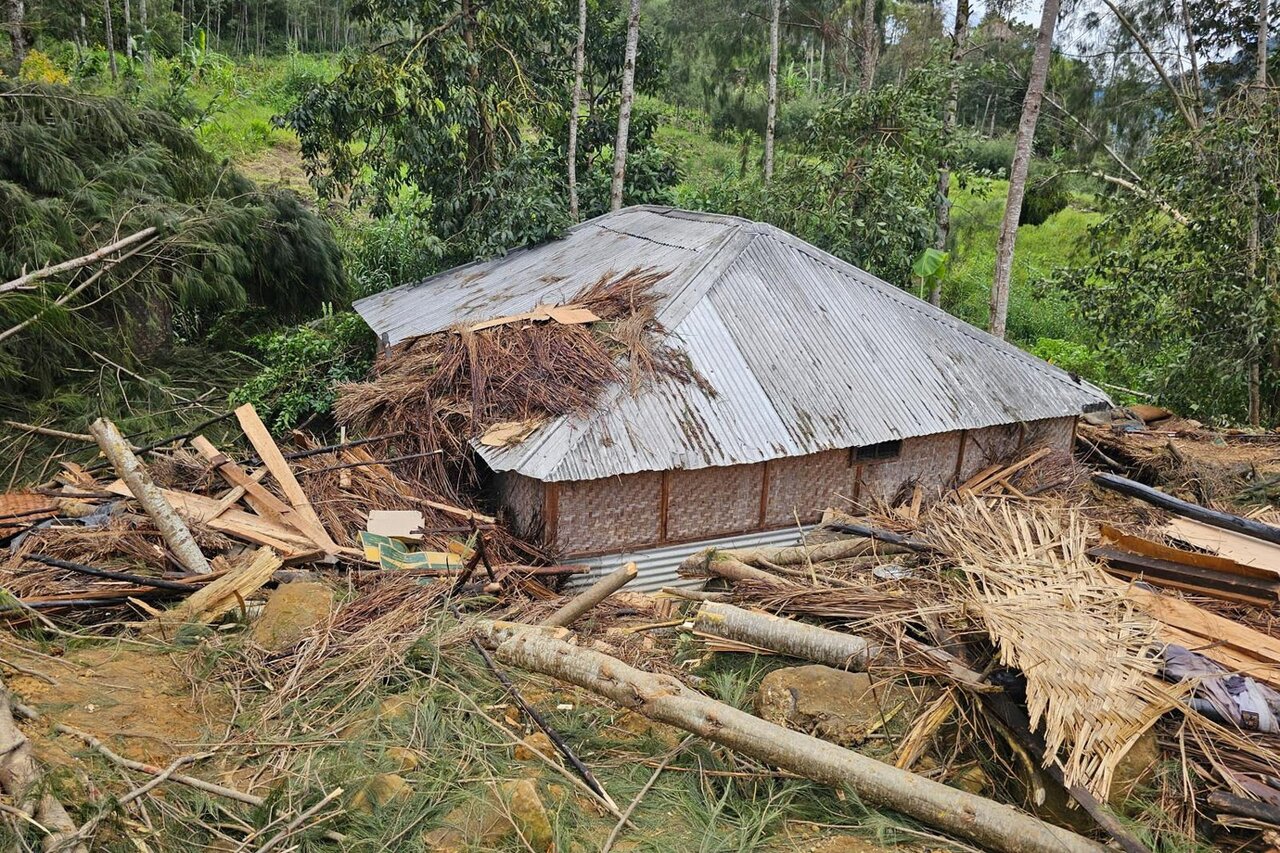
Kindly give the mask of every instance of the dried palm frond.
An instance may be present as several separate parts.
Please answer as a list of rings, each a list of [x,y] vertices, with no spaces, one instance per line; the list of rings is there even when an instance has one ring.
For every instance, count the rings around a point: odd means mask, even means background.
[[[931,513],[928,530],[933,540],[955,560],[966,576],[965,593],[969,610],[979,617],[998,649],[1001,664],[1019,669],[1026,677],[1028,710],[1032,725],[1043,733],[1046,742],[1045,761],[1061,760],[1068,784],[1081,784],[1105,798],[1116,765],[1142,734],[1180,701],[1178,689],[1158,682],[1156,623],[1133,607],[1085,554],[1087,530],[1077,507],[1014,506],[1005,501],[993,508],[978,498],[940,506]]]
[[[340,385],[337,412],[340,422],[369,432],[402,431],[408,438],[399,442],[407,452],[443,451],[436,456],[424,456],[417,466],[439,493],[453,497],[474,483],[474,474],[466,463],[470,442],[494,424],[543,420],[588,410],[597,404],[606,390],[628,379],[632,394],[658,375],[689,382],[697,378],[686,357],[667,342],[654,312],[661,295],[654,286],[668,274],[643,268],[621,274],[607,273],[570,300],[600,318],[588,324],[563,324],[556,322],[513,322],[477,330],[461,328],[418,337],[397,345],[378,363],[371,381]]]

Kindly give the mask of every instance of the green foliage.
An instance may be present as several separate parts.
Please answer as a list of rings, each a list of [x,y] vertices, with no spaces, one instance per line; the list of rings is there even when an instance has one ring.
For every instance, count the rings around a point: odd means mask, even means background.
[[[1025,193],[1019,217],[1019,225],[1041,225],[1054,214],[1066,208],[1069,202],[1069,196],[1065,181],[1053,168],[1037,162],[1032,164],[1025,188]]]
[[[336,314],[327,314],[317,321],[255,337],[252,342],[263,368],[259,373],[237,388],[231,395],[232,404],[253,403],[267,424],[276,432],[288,430],[316,416],[329,414],[335,401],[337,384],[363,378],[371,366],[375,341],[367,325],[355,312],[344,311]]]
[[[1106,216],[1091,231],[1089,262],[1064,275],[1064,281],[1105,346],[1131,360],[1166,406],[1202,416],[1213,413],[1240,420],[1246,416],[1249,364],[1259,365],[1264,418],[1280,412],[1280,312],[1274,284],[1280,265],[1277,225],[1280,220],[1280,157],[1274,144],[1280,130],[1277,96],[1270,91],[1250,97],[1243,93],[1226,101],[1197,130],[1170,124],[1142,163],[1144,195],[1120,194],[1108,200]],[[1257,266],[1251,261],[1250,242],[1257,222]],[[1187,224],[1166,212],[1165,207],[1179,211]]]
[[[59,308],[49,302],[93,271],[89,269],[46,281],[38,290],[0,295],[0,328],[7,328],[38,314],[39,322],[0,345],[0,377],[23,388],[56,382],[75,360],[79,342],[92,340],[117,359],[141,358],[163,346],[175,329],[193,340],[223,311],[249,305],[262,305],[280,319],[299,318],[346,294],[339,253],[329,228],[287,190],[261,191],[231,168],[214,160],[168,113],[134,107],[119,99],[77,94],[61,88],[6,85],[0,88],[0,280],[85,254],[145,227],[157,227],[159,240],[145,251],[109,268],[81,297]]]
[[[975,171],[982,172],[998,178],[1006,178],[1013,158],[1014,143],[1012,138],[1005,137],[995,138],[971,137],[964,145],[959,159]]]
[[[814,117],[801,143],[803,156],[782,149],[772,183],[766,184],[755,171],[743,178],[725,177],[692,200],[697,206],[767,221],[902,287],[910,283],[912,266],[933,237],[936,166],[943,154],[939,108],[945,78],[929,67],[915,72],[900,86],[886,86],[830,102]]]
[[[66,72],[48,55],[38,50],[33,49],[28,52],[19,70],[19,80],[25,83],[32,83],[58,85],[64,85],[69,83],[70,79]]]
[[[445,242],[448,257],[460,259],[554,234],[567,221],[547,194],[551,180],[548,142],[525,131],[540,126],[559,109],[566,93],[565,74],[570,28],[560,6],[547,0],[531,3],[502,0],[476,8],[435,1],[408,7],[392,0],[371,0],[355,7],[354,16],[380,37],[380,50],[346,55],[336,79],[311,89],[286,118],[298,135],[317,191],[325,199],[350,193],[353,203],[368,203],[376,216],[388,212],[399,195],[410,187],[430,202],[422,212],[427,229]]]
[[[1086,345],[1070,341],[1052,338],[1039,338],[1029,350],[1033,355],[1072,373],[1094,382],[1103,381],[1107,375],[1107,368],[1100,354]]]

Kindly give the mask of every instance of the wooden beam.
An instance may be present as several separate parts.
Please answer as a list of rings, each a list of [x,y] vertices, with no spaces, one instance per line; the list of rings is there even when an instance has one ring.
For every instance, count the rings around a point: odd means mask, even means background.
[[[1209,509],[1177,498],[1161,491],[1121,476],[1101,472],[1093,475],[1093,481],[1099,486],[1140,500],[1181,516],[1194,519],[1203,523],[1270,542],[1280,545],[1280,528],[1250,519]]]
[[[193,438],[190,443],[232,487],[242,489],[246,501],[260,515],[276,523],[294,528],[304,535],[306,531],[295,510],[266,489],[255,479],[236,463],[216,448],[211,442],[201,435]]]
[[[245,404],[235,410],[236,417],[253,447],[270,473],[274,477],[303,524],[303,532],[319,547],[328,553],[337,553],[341,549],[331,538],[290,468],[252,404]]]
[[[769,493],[771,482],[771,474],[769,460],[765,460],[762,464],[762,474],[761,493],[757,526],[757,530],[763,530],[766,525],[769,497]]]

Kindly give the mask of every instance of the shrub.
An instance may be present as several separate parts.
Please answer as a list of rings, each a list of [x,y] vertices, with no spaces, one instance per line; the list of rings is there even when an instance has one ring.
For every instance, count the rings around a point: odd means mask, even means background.
[[[1007,177],[1013,155],[1014,144],[1011,138],[973,138],[962,149],[961,162],[967,164],[975,171],[984,172],[997,177]]]
[[[25,83],[36,83],[54,85],[67,85],[71,82],[68,74],[52,60],[50,56],[38,50],[32,49],[27,54],[19,69],[19,79]]]

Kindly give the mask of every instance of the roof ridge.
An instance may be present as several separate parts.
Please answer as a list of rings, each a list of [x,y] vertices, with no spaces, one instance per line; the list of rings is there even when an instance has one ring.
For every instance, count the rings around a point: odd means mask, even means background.
[[[916,312],[970,338],[976,342],[998,353],[1016,358],[1031,367],[1073,389],[1090,388],[1105,397],[1105,393],[1085,380],[1073,380],[1066,371],[1023,350],[1019,347],[982,330],[878,277],[794,236],[782,229],[767,223],[759,223],[764,226],[760,233],[773,238],[784,245],[841,274],[852,277],[909,310]]]

